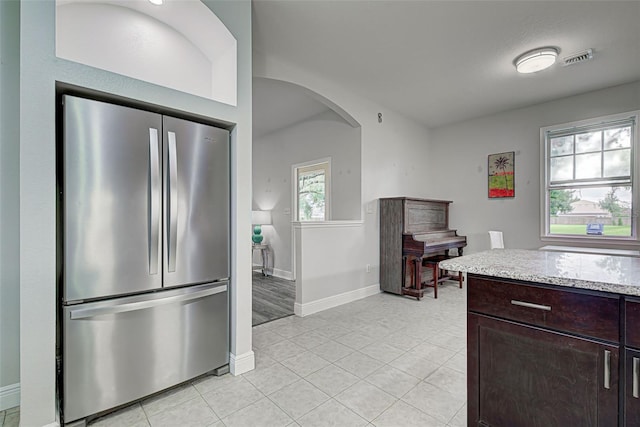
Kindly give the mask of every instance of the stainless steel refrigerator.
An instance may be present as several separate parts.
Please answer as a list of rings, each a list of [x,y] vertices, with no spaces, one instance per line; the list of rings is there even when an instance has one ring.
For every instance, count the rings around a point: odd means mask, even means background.
[[[229,135],[227,130],[146,111],[64,94],[62,112],[60,241],[61,315],[63,413],[65,424],[144,397],[228,364],[229,358]]]

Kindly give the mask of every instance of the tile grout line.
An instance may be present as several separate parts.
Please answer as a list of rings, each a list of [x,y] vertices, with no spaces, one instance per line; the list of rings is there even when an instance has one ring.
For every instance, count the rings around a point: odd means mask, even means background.
[[[297,420],[303,417],[314,410],[321,406],[333,398],[326,393],[319,389],[313,384],[306,380],[305,378],[301,377],[301,379],[296,381],[297,382],[301,380],[306,382],[313,387],[328,396],[329,398],[313,408],[301,415],[297,419],[287,413],[284,408],[283,408],[276,402],[269,397],[274,394],[278,391],[288,386],[283,387],[280,389],[273,392],[269,395],[265,395],[271,402],[279,408],[295,422],[297,423]]]
[[[258,333],[272,333],[282,340],[271,343],[268,337],[261,346],[254,349],[257,356],[261,353],[269,365],[264,368],[256,367],[257,371],[276,365],[294,374],[296,379],[292,382],[266,395],[244,374],[239,377],[244,380],[260,393],[261,398],[226,415],[225,418],[249,407],[265,397],[291,419],[291,425],[298,425],[297,421],[329,401],[341,406],[373,426],[376,420],[399,402],[409,405],[420,413],[439,420],[444,419],[417,407],[403,400],[423,383],[456,397],[457,394],[448,392],[439,386],[428,381],[431,376],[443,368],[450,369],[462,375],[467,373],[446,365],[464,352],[464,348],[453,349],[432,343],[429,339],[444,333],[455,338],[460,336],[463,341],[466,333],[464,326],[447,326],[447,321],[439,322],[440,310],[428,310],[426,316],[422,314],[426,304],[419,307],[413,305],[407,310],[403,310],[404,306],[392,297],[382,297],[374,296],[369,304],[354,303],[350,308],[351,313],[341,310],[323,316],[286,320],[268,328],[260,327],[254,329],[254,336]],[[375,389],[392,397],[390,404],[383,404],[382,411],[371,421],[366,420],[350,408],[342,403],[335,397],[359,383],[367,384]],[[273,400],[273,394],[303,379],[314,390],[321,392],[327,398],[317,405],[313,400],[305,403],[313,403],[313,407],[296,418],[292,416]],[[349,378],[353,377],[355,382],[333,396],[325,392],[307,378],[328,367],[349,373]],[[408,371],[395,367],[394,363],[411,354],[416,356],[417,364],[422,359],[431,360],[415,349],[422,344],[429,344],[422,350],[431,351],[430,347],[451,353],[448,357],[442,357],[422,379],[411,366],[417,366],[410,359],[406,365]],[[390,369],[396,369],[417,382],[407,392],[395,394],[405,388],[394,388],[394,395],[371,382],[373,373]],[[284,363],[308,352],[326,363],[326,365],[307,372],[303,368],[304,376]],[[341,361],[354,356],[367,358],[381,365],[366,374],[356,375],[350,370],[338,365]],[[340,346],[335,349],[348,349],[349,353],[333,361],[328,360],[315,352],[316,348],[326,344]],[[421,326],[428,325],[423,329],[418,327],[422,332],[404,333],[402,324],[392,319],[406,311],[410,319]],[[353,348],[337,340],[352,333],[368,336],[372,341],[359,348]],[[285,351],[288,344],[296,345],[297,353],[289,355],[285,360],[275,356],[279,353],[263,353],[263,351],[280,342],[287,342],[280,347]],[[321,344],[313,344],[309,347],[297,344],[293,342],[310,333],[315,333],[327,340]],[[190,386],[196,389],[197,395],[201,397],[220,423],[225,424],[194,383],[190,382]],[[446,311],[458,310],[465,300],[456,296],[455,303],[447,304]],[[376,350],[375,346],[384,348],[390,347],[391,354],[398,353],[391,361],[385,361],[387,353],[379,353],[380,349]],[[451,423],[464,407],[466,403],[462,405],[445,424],[450,427],[455,426]],[[399,334],[403,335],[398,342],[402,344],[402,348],[397,347],[391,342],[393,337]],[[380,314],[376,316],[372,315],[371,307],[377,308],[380,302]],[[455,341],[448,341],[446,336],[437,339],[453,346]],[[383,360],[361,351],[368,348]],[[142,406],[143,412],[150,425],[150,420],[146,409]],[[380,385],[390,384],[385,378],[381,377]],[[327,331],[326,335],[321,332],[324,327]],[[355,368],[359,366],[351,364]]]
[[[222,417],[219,416],[219,415],[204,397],[203,395],[197,387],[194,386],[196,385],[192,382],[191,384],[210,410],[212,411],[219,421],[223,423],[223,425],[227,425],[223,422],[222,421]],[[215,389],[207,392],[207,393],[215,390]],[[229,372],[228,375],[232,375]],[[216,377],[213,374],[212,377]],[[231,415],[232,414],[228,414],[227,416]]]

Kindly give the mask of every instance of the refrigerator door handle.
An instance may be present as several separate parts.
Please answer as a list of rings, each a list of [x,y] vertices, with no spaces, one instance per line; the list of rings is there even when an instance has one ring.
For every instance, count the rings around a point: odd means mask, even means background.
[[[160,218],[161,214],[160,197],[161,180],[160,175],[160,158],[159,147],[158,130],[154,128],[149,128],[149,177],[150,181],[149,190],[149,218],[148,222],[149,226],[149,240],[148,244],[149,252],[149,274],[157,274],[158,270],[160,253],[160,246],[159,242],[160,236]]]
[[[75,320],[91,318],[98,316],[114,314],[139,310],[156,307],[168,304],[184,302],[202,298],[227,291],[228,285],[224,285],[189,293],[171,296],[163,298],[118,304],[106,306],[90,308],[80,308],[70,310],[70,319]]]
[[[175,272],[176,268],[177,234],[178,200],[178,184],[177,163],[176,136],[174,132],[168,132],[168,159],[169,167],[168,176],[169,180],[168,197],[168,213],[167,224],[169,228],[168,232],[167,243],[168,272]]]

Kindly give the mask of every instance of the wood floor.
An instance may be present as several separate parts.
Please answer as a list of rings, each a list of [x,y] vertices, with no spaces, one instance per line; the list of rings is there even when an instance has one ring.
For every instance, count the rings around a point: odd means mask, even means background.
[[[254,271],[252,280],[253,290],[252,304],[253,302],[252,324],[254,326],[294,314],[295,288],[295,282],[278,278],[271,276],[266,277],[259,273]]]

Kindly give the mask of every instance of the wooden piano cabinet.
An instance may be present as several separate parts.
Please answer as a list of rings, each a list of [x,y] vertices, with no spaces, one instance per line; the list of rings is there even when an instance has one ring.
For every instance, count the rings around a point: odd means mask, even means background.
[[[381,290],[397,294],[401,294],[404,280],[403,275],[402,235],[404,228],[404,207],[401,201],[380,199],[380,284]]]
[[[422,286],[422,265],[423,259],[436,255],[448,256],[450,249],[458,249],[458,255],[462,255],[462,249],[466,244],[466,237],[457,235],[456,230],[450,230],[448,214],[450,201],[398,197],[380,199],[380,284],[381,290],[395,294],[415,296],[419,299],[424,293]]]

